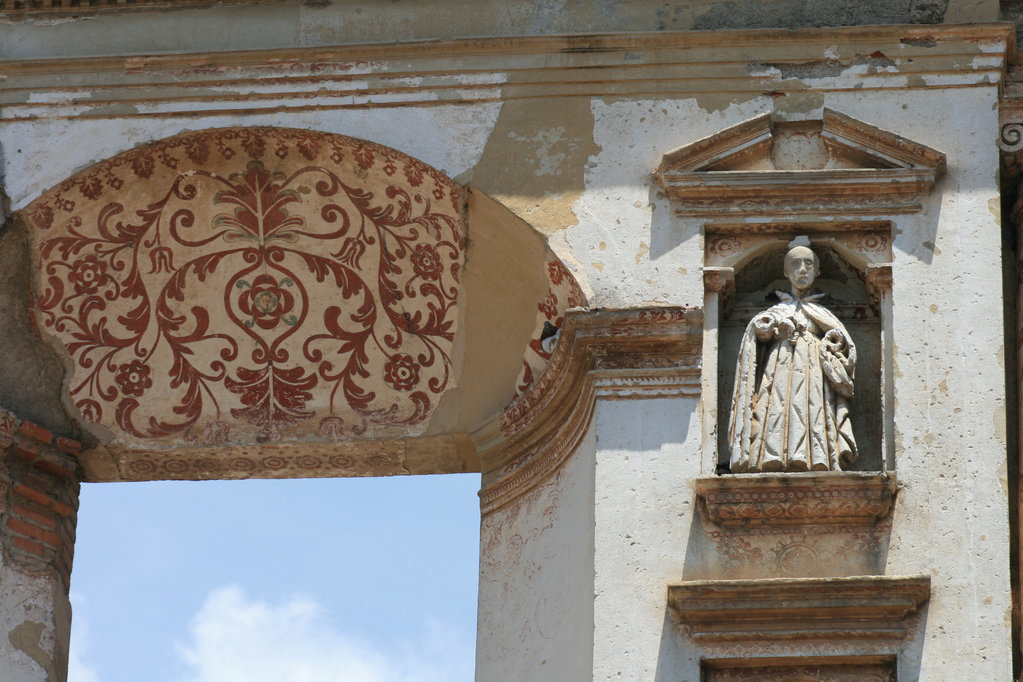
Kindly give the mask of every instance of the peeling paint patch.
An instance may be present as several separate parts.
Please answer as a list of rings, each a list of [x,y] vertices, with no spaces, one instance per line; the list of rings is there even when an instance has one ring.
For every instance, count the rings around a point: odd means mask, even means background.
[[[784,80],[794,79],[799,80],[827,78],[840,76],[853,69],[858,73],[875,73],[892,71],[898,67],[895,61],[879,50],[867,55],[856,55],[852,59],[844,60],[832,58],[819,59],[796,63],[788,62],[756,62],[748,64],[747,71],[754,76],[777,76]]]
[[[1007,444],[1006,414],[1004,408],[998,407],[993,414],[993,420],[996,438],[1003,444]],[[1002,466],[1005,466],[1004,461]]]
[[[40,643],[45,627],[42,623],[31,621],[26,621],[10,631],[8,638],[13,646],[27,655],[41,667],[47,673],[46,682],[56,679],[52,658],[43,650]]]
[[[593,116],[588,99],[572,98],[563,101],[554,110],[544,101],[525,100],[509,102],[504,105],[486,145],[482,157],[472,172],[471,183],[500,202],[540,231],[548,235],[579,223],[572,206],[584,192],[584,170],[589,159],[601,151],[593,140]]]
[[[1000,197],[996,196],[988,199],[988,211],[997,221],[1001,222],[1002,217],[1001,206],[1001,201]]]
[[[639,264],[645,256],[646,257],[649,253],[650,249],[649,245],[645,242],[641,242],[640,247],[638,251],[635,256],[635,260],[636,264]]]

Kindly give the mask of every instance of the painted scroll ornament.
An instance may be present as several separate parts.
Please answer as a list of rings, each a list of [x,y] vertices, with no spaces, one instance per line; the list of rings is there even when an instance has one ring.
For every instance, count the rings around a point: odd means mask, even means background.
[[[392,149],[341,136],[300,130],[249,128],[193,132],[126,152],[70,178],[28,207],[41,276],[35,312],[42,331],[57,336],[74,364],[69,392],[84,421],[111,427],[122,441],[137,447],[364,437],[421,433],[443,393],[453,385],[451,350],[457,326],[461,271],[465,248],[460,187],[437,171]]]
[[[741,342],[730,414],[728,437],[731,473],[771,471],[821,471],[846,469],[857,456],[848,407],[852,394],[857,351],[847,330],[833,314],[817,302],[823,294],[807,295],[819,272],[819,260],[804,236],[792,241],[784,262],[784,274],[792,285],[791,294],[776,292],[781,302],[756,315],[747,326]]]

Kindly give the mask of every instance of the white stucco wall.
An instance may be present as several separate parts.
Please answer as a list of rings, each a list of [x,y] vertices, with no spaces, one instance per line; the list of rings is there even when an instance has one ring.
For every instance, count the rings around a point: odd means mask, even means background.
[[[594,631],[593,680],[651,680],[658,682],[699,679],[699,658],[694,649],[682,643],[666,606],[667,586],[683,580],[686,554],[696,503],[688,481],[700,475],[700,429],[698,401],[687,399],[652,399],[648,400],[598,402],[596,412],[596,453]]]
[[[528,680],[536,682],[558,682],[587,679],[593,655],[594,589],[594,457],[596,437],[591,428],[577,450],[558,472],[538,487],[482,519],[476,674],[476,682],[502,682],[510,680]]]

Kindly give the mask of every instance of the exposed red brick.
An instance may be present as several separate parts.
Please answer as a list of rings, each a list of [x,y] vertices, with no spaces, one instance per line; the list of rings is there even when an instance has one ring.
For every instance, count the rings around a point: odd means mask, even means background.
[[[39,456],[46,446],[46,444],[34,440],[18,439],[11,445],[11,450],[16,454],[28,461],[32,461]]]
[[[57,534],[50,530],[46,530],[12,517],[7,517],[7,526],[14,532],[33,538],[49,545],[51,548],[56,549],[61,546],[61,541]]]
[[[79,441],[61,437],[57,437],[55,440],[56,447],[66,454],[77,455],[81,451],[82,445]]]
[[[42,545],[30,539],[15,535],[12,539],[13,544],[18,548],[37,555],[41,557],[46,557],[51,551]]]
[[[25,484],[45,494],[49,495],[56,483],[52,476],[47,476],[43,475],[33,472],[23,474],[21,478]]]
[[[53,511],[62,516],[67,516],[74,513],[75,509],[68,505],[55,500],[48,495],[22,483],[15,485],[15,493],[27,499],[35,502]]]
[[[72,474],[76,466],[74,462],[68,461],[66,457],[58,456],[54,453],[43,452],[34,463],[37,468],[50,474],[61,478],[65,478]]]
[[[52,530],[57,528],[57,524],[56,519],[51,516],[32,509],[25,505],[16,502],[13,506],[11,511],[15,515],[24,519],[30,520],[44,527]]]
[[[22,421],[20,425],[19,432],[46,444],[52,443],[54,437],[51,431],[43,427],[28,421]]]

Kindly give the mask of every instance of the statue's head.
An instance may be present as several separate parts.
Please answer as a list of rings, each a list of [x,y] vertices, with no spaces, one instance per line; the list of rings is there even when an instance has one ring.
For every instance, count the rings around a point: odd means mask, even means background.
[[[802,293],[810,288],[819,273],[819,260],[816,254],[807,246],[801,244],[792,247],[785,256],[783,271],[795,291]]]

